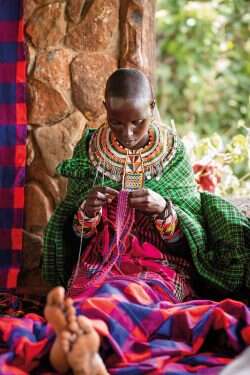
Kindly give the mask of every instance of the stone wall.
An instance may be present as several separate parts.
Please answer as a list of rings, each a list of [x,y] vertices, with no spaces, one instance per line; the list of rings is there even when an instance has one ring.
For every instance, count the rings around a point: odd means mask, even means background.
[[[20,279],[20,288],[31,287],[41,290],[42,286],[39,266],[41,261],[43,232],[46,225],[57,204],[62,200],[66,190],[67,181],[63,178],[56,176],[55,168],[60,161],[71,157],[73,149],[80,138],[85,127],[99,127],[105,117],[104,107],[102,103],[105,83],[108,76],[118,67],[134,67],[142,69],[152,80],[154,68],[154,26],[155,0],[24,0],[24,10],[28,65],[28,115],[29,131],[27,147],[27,159],[26,214],[24,240],[24,265]]]

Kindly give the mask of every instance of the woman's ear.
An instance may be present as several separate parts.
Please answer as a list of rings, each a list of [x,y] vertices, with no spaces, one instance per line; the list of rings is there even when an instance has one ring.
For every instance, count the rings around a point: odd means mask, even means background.
[[[103,100],[103,104],[105,108],[106,109],[107,109],[107,105],[105,101],[106,100]]]
[[[151,109],[154,110],[156,103],[155,99],[153,99],[150,104]]]
[[[152,118],[154,116],[154,112],[156,105],[156,101],[154,100],[153,99],[151,103],[150,104],[151,114]]]

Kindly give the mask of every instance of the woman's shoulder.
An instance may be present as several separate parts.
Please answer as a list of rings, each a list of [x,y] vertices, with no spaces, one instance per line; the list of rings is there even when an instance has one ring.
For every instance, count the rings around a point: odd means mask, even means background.
[[[163,145],[163,149],[164,159],[169,161],[175,156],[177,149],[179,149],[182,143],[180,139],[177,134],[176,129],[169,125],[160,121],[153,122],[159,130],[160,143]]]

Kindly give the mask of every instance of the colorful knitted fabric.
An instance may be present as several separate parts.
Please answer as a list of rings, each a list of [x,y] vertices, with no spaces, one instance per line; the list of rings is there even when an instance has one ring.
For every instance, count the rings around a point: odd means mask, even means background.
[[[0,289],[3,290],[15,288],[20,267],[21,261],[23,219],[24,200],[26,133],[25,77],[24,34],[23,35],[22,1],[18,0],[14,1],[0,0]]]
[[[199,193],[195,184],[192,170],[189,160],[182,142],[178,138],[175,155],[164,169],[163,175],[158,182],[155,178],[145,181],[145,186],[157,192],[167,199],[171,200],[177,213],[180,227],[188,242],[194,265],[200,280],[209,285],[226,293],[237,292],[245,287],[250,288],[250,225],[249,220],[227,201],[217,196],[206,193]],[[92,171],[88,156],[88,145],[93,131],[88,130],[75,149],[73,158],[60,164],[57,170],[60,174],[69,178],[68,192],[66,198],[56,209],[46,229],[44,246],[43,275],[51,284],[67,284],[65,268],[65,257],[72,253],[73,249],[64,246],[63,234],[65,229],[65,223],[69,216],[74,215],[87,193],[93,185],[95,171]],[[120,184],[106,177],[102,182],[104,186],[120,189]]]
[[[109,375],[178,375],[205,374],[218,375],[223,368],[227,364],[250,343],[250,310],[242,303],[227,299],[218,303],[205,300],[201,300],[179,303],[162,283],[153,279],[146,282],[142,280],[132,281],[127,277],[107,279],[106,283],[88,295],[84,290],[75,303],[78,314],[82,314],[90,318],[98,331],[103,338],[100,353],[108,369]],[[27,314],[24,318],[20,319],[8,317],[0,317],[0,335],[1,339],[0,360],[0,375],[27,375],[31,374],[48,375],[56,374],[48,364],[48,355],[55,336],[50,326],[46,324],[43,318],[35,314]]]

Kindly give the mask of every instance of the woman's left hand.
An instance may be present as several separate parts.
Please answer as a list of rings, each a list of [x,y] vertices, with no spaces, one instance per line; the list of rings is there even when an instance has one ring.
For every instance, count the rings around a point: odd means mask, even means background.
[[[165,210],[166,206],[166,202],[164,198],[162,196],[155,192],[150,189],[143,188],[129,193],[129,203],[130,207],[134,208],[146,213],[154,215],[155,214],[160,214]]]

